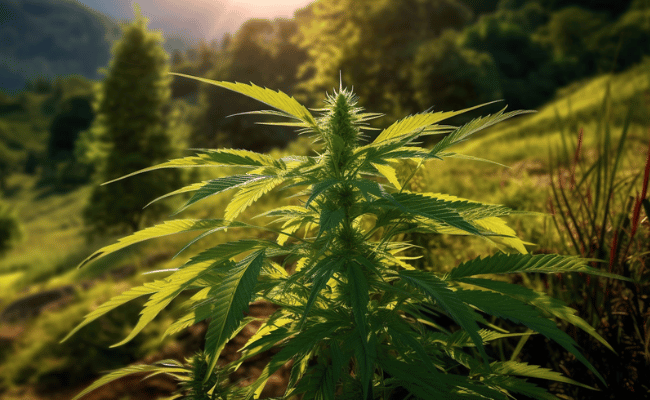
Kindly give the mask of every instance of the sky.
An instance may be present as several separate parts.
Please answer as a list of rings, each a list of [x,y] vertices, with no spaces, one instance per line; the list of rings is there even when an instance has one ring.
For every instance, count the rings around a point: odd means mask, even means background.
[[[194,42],[201,38],[209,42],[213,39],[219,39],[227,32],[233,33],[247,20],[253,18],[263,18],[272,19],[278,17],[291,18],[295,10],[305,6],[315,0],[142,0],[76,0],[89,7],[112,17],[119,21],[133,18],[133,3],[139,3],[143,16],[149,19],[149,29],[156,30],[161,30],[169,37],[173,36]]]

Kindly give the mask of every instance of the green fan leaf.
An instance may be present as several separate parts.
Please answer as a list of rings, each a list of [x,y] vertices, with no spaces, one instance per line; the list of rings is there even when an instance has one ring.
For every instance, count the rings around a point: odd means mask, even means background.
[[[123,292],[104,303],[86,315],[83,321],[77,326],[61,340],[61,343],[67,340],[78,331],[85,326],[114,309],[132,300],[142,296],[155,293],[163,289],[167,284],[167,282],[163,280],[155,280],[157,281],[144,283],[142,286],[135,287]]]
[[[501,111],[494,115],[488,115],[488,116],[475,119],[453,131],[452,133],[446,136],[433,147],[429,154],[430,158],[437,155],[448,148],[467,139],[471,135],[481,130],[494,125],[502,121],[518,115],[534,112],[529,110],[522,110],[514,111],[504,114],[504,110],[508,107],[504,107]]]
[[[333,366],[328,364],[317,364],[309,369],[295,388],[295,394],[304,394],[302,398],[304,400],[335,400],[335,392],[336,388],[335,383],[333,380]]]
[[[433,342],[438,342],[445,345],[447,347],[475,347],[475,345],[468,333],[461,330],[455,332],[450,335],[442,332],[435,332],[428,335],[427,339]],[[485,329],[479,330],[479,334],[484,344],[485,343],[495,340],[505,338],[527,336],[534,334],[533,332],[515,333],[503,333]]]
[[[311,194],[306,203],[305,202],[305,207],[308,208],[311,202],[314,200],[324,192],[329,189],[341,182],[339,179],[328,179],[319,182],[313,185],[311,190]]]
[[[593,390],[593,388],[566,377],[560,373],[549,369],[534,365],[513,361],[505,361],[501,362],[495,362],[491,364],[491,373],[505,375],[516,375],[567,383]]]
[[[170,304],[172,300],[178,296],[182,291],[187,289],[191,284],[205,274],[211,273],[212,264],[203,263],[197,264],[180,269],[165,279],[166,284],[153,294],[143,307],[140,317],[136,325],[125,339],[111,346],[112,347],[120,346],[130,341],[165,308]]]
[[[482,233],[472,224],[463,218],[459,211],[465,209],[474,208],[470,203],[452,202],[433,198],[413,193],[397,193],[392,195],[394,201],[386,200],[380,200],[375,203],[381,208],[388,206],[388,203],[397,204],[400,210],[413,215],[420,216],[454,227],[474,235],[482,235]]]
[[[373,163],[370,164],[376,168],[378,172],[386,178],[397,190],[401,190],[402,187],[397,177],[396,170],[392,166],[388,165],[384,165]]]
[[[311,309],[321,291],[326,285],[330,278],[344,266],[347,260],[341,257],[335,258],[326,258],[317,263],[314,269],[316,272],[313,278],[313,285],[311,289],[309,297],[305,306],[303,314],[300,322],[300,326],[303,325],[309,315]]]
[[[350,303],[360,346],[356,346],[355,351],[355,355],[357,359],[359,378],[362,384],[363,398],[368,398],[368,392],[372,387],[372,381],[376,354],[375,345],[375,335],[369,335],[366,315],[368,311],[369,295],[369,286],[366,278],[358,263],[353,262],[348,264],[349,293]]]
[[[466,277],[483,274],[529,273],[546,273],[579,272],[630,281],[629,278],[607,273],[587,266],[587,263],[594,260],[581,258],[576,256],[548,255],[510,254],[499,253],[494,255],[482,258],[478,257],[467,262],[462,263],[451,271],[444,279],[449,280],[455,280]]]
[[[458,281],[486,288],[517,299],[533,306],[537,307],[547,313],[564,320],[582,329],[595,338],[606,347],[612,351],[615,351],[606,341],[603,337],[599,335],[594,327],[575,314],[576,310],[568,306],[560,300],[551,297],[543,293],[517,285],[493,280],[474,278],[462,278]]]
[[[399,379],[401,385],[407,387],[411,393],[423,399],[466,399],[466,397],[462,397],[451,393],[450,386],[447,379],[441,381],[431,380],[428,374],[428,370],[412,364],[384,356],[381,353],[378,360],[381,367],[392,376]],[[422,379],[425,375],[427,377]]]
[[[258,398],[270,376],[278,370],[283,365],[293,358],[308,353],[315,345],[331,335],[334,331],[342,326],[342,321],[338,320],[330,320],[330,321],[314,324],[292,337],[282,349],[272,358],[256,381],[248,387],[250,395],[246,398],[252,398],[254,394]]]
[[[336,228],[345,218],[345,212],[343,208],[339,208],[335,210],[331,210],[324,208],[321,212],[320,216],[319,225],[319,229],[318,238],[325,232]]]
[[[258,248],[267,249],[278,249],[282,247],[272,241],[257,239],[243,239],[235,242],[229,242],[220,244],[211,248],[207,249],[192,257],[187,261],[185,265],[191,265],[208,261],[226,260],[238,255]]]
[[[195,305],[191,311],[175,321],[167,328],[163,335],[165,337],[175,334],[193,325],[210,317],[214,305],[209,302],[202,302]],[[208,296],[211,290],[211,287],[205,287],[189,299],[188,302],[195,303],[199,302],[208,298]]]
[[[483,341],[479,334],[479,328],[476,322],[480,318],[471,308],[466,305],[458,294],[450,289],[447,283],[434,275],[423,271],[409,271],[401,270],[398,274],[401,279],[408,284],[422,290],[429,297],[440,305],[468,334],[478,349],[486,364],[488,359],[487,355],[483,346]]]
[[[467,303],[488,314],[507,319],[516,323],[520,323],[533,330],[543,335],[559,344],[576,357],[581,362],[586,366],[604,383],[604,379],[602,377],[582,354],[575,348],[576,344],[574,340],[564,332],[560,330],[554,322],[549,319],[543,317],[537,309],[531,306],[513,298],[493,292],[474,290],[459,290],[457,292],[462,300]]]
[[[247,257],[230,270],[222,282],[214,292],[214,299],[215,307],[213,311],[212,318],[206,334],[206,343],[205,347],[210,361],[207,374],[204,378],[204,383],[208,380],[216,364],[218,358],[229,337],[237,327],[249,305],[254,293],[255,285],[265,259],[265,253],[263,249]]]
[[[169,197],[179,194],[195,191],[206,185],[210,181],[205,181],[192,184],[176,190],[168,193],[157,198],[149,202],[145,207],[145,208],[156,202]]]
[[[497,375],[486,377],[483,381],[487,384],[508,390],[509,392],[521,394],[533,399],[540,400],[559,400],[559,398],[549,393],[544,389],[537,386],[536,385],[525,380],[510,376],[502,376]]]
[[[393,318],[389,318],[386,325],[389,333],[394,341],[412,349],[420,358],[427,369],[427,373],[429,376],[429,380],[434,380],[436,383],[441,384],[444,377],[438,372],[434,363],[421,342],[413,334],[412,327],[406,326],[403,320]]]
[[[179,213],[188,207],[197,202],[208,197],[224,192],[231,189],[247,185],[253,182],[270,178],[270,176],[262,175],[234,175],[226,177],[219,178],[209,181],[198,189],[194,195],[180,208],[174,213],[174,215]]]

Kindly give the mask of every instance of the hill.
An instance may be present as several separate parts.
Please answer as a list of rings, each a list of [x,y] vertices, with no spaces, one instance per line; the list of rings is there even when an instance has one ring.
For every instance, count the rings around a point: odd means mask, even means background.
[[[90,79],[101,79],[97,72],[98,68],[106,66],[110,58],[111,42],[120,36],[120,29],[117,21],[74,0],[0,0],[0,90],[12,94],[24,88],[26,83],[41,78],[48,79],[56,76],[78,74]],[[185,49],[187,45],[176,38],[171,38],[165,47],[168,52]]]

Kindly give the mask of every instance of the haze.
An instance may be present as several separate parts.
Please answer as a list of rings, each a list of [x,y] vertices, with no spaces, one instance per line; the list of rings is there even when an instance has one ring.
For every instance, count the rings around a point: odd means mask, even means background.
[[[213,39],[219,39],[227,32],[233,33],[247,20],[253,18],[264,18],[271,19],[279,17],[291,18],[295,10],[304,7],[314,0],[283,0],[279,2],[271,0],[122,0],[76,0],[89,7],[119,20],[132,19],[133,15],[133,3],[138,3],[142,10],[142,14],[149,19],[149,28],[163,31],[169,37],[173,36],[194,42],[198,39],[205,39],[209,42]]]

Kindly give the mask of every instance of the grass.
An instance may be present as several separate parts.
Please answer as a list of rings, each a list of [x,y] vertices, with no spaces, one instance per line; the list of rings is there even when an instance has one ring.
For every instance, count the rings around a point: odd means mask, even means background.
[[[4,292],[8,290],[18,281],[24,276],[24,272],[20,271],[9,273],[0,275],[0,291]]]

